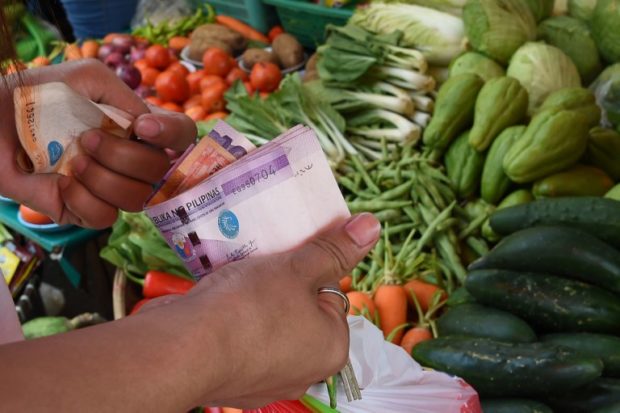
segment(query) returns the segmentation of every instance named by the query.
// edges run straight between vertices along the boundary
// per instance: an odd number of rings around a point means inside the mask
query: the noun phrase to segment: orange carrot
[[[263,34],[252,27],[244,23],[239,20],[229,16],[219,15],[216,18],[216,22],[240,33],[248,39],[262,42],[268,44],[270,43],[269,38]]]
[[[88,40],[83,42],[81,49],[81,53],[84,58],[96,58],[98,54],[99,48],[99,44],[97,41],[93,40]]]
[[[386,338],[398,327],[406,323],[407,311],[407,293],[402,285],[392,284],[382,284],[377,289],[373,298],[379,315],[381,328]],[[403,335],[402,330],[394,334],[392,342],[399,345]]]
[[[347,293],[351,291],[352,289],[352,276],[350,275],[346,275],[346,276],[342,278],[339,282],[340,288],[342,292]]]
[[[168,47],[178,52],[181,52],[185,47],[189,45],[190,41],[191,40],[187,37],[183,36],[175,36],[171,38],[170,38],[168,43]]]
[[[216,111],[206,116],[204,120],[207,121],[213,120],[216,119],[224,119],[229,115],[227,112],[221,111]]]
[[[414,306],[412,295],[414,293],[422,310],[424,313],[429,309],[434,296],[437,291],[441,291],[442,300],[447,298],[445,291],[434,285],[417,279],[413,279],[406,283],[404,287],[407,293],[407,297],[409,302],[412,307]]]
[[[64,51],[64,56],[65,60],[78,60],[82,58],[83,57],[79,45],[76,43],[66,44]]]
[[[372,322],[374,320],[376,309],[375,305],[370,295],[367,293],[359,291],[351,291],[346,294],[350,302],[350,306],[349,315],[360,315],[366,310]]]
[[[46,56],[37,56],[30,62],[30,66],[33,67],[39,67],[48,66],[52,63],[51,62]]]
[[[433,338],[431,331],[426,327],[417,326],[412,328],[405,333],[400,344],[402,348],[403,348],[410,354],[415,346],[421,342],[429,340]]]

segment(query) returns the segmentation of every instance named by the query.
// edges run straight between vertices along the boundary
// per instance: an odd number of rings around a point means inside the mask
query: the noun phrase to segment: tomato
[[[207,114],[206,110],[201,106],[194,106],[185,110],[185,114],[193,120],[196,121],[203,120]]]
[[[31,224],[40,225],[52,224],[53,220],[47,216],[28,207],[24,205],[20,205],[19,210],[20,214],[24,221]]]
[[[164,71],[156,78],[155,86],[157,93],[162,100],[172,102],[181,103],[187,100],[190,96],[190,90],[189,85],[185,77],[177,72],[169,71]]]
[[[208,113],[215,111],[223,109],[225,106],[224,98],[224,94],[226,90],[226,86],[222,84],[218,84],[210,87],[206,88],[202,91],[202,105]]]
[[[232,85],[235,81],[240,80],[244,82],[248,80],[248,75],[245,71],[238,67],[234,67],[229,73],[226,78],[226,83],[227,81],[228,85]]]
[[[168,67],[170,63],[170,55],[168,49],[163,46],[155,44],[151,46],[146,50],[145,55],[145,59],[149,66],[162,70]]]
[[[228,112],[220,111],[216,111],[218,112],[214,112],[208,115],[204,118],[205,121],[209,121],[215,119],[224,119],[229,115]]]
[[[184,112],[182,107],[177,104],[173,102],[166,102],[162,104],[159,106],[163,109],[169,110],[170,111],[182,113]]]
[[[272,27],[268,34],[268,37],[270,41],[270,42],[274,43],[273,42],[279,35],[284,33],[284,29],[280,26],[276,26]]]
[[[149,67],[147,67],[143,69],[139,69],[140,72],[142,77],[142,84],[149,86],[154,86],[157,79],[161,72],[159,70]]]
[[[136,60],[133,64],[137,69],[141,71],[145,68],[150,67],[148,61],[147,63],[146,59],[138,59],[140,60]]]
[[[254,94],[255,91],[252,85],[249,81],[245,81],[243,82],[247,92],[250,96]]]
[[[200,84],[200,89],[203,90],[207,89],[216,85],[219,86],[223,86],[227,89],[227,85],[226,82],[222,77],[213,75],[205,75],[201,81]]]
[[[161,106],[164,102],[162,99],[156,96],[149,96],[144,99],[147,103],[148,103],[155,106]]]
[[[189,74],[188,74],[186,78],[189,84],[191,93],[194,94],[200,93],[201,90],[200,85],[201,80],[204,78],[205,74],[203,70],[198,70]]]
[[[175,36],[171,38],[170,38],[168,42],[168,47],[173,50],[177,52],[180,52],[186,47],[190,44],[190,40],[188,37],[182,36]]]
[[[171,63],[166,70],[169,71],[177,72],[185,77],[187,77],[190,73],[189,69],[182,64],[183,63],[176,61],[178,62]]]
[[[266,62],[260,62],[255,64],[250,75],[250,81],[254,89],[255,89],[261,92],[274,92],[278,87],[282,78],[282,74],[278,66],[272,63]]]
[[[187,110],[192,107],[197,106],[202,106],[202,98],[201,94],[195,94],[190,97],[187,101],[183,103],[183,110]]]
[[[205,73],[209,75],[216,75],[222,77],[226,77],[227,75],[233,67],[231,56],[223,50],[217,47],[213,47],[206,50],[203,56],[202,62],[203,62]]]

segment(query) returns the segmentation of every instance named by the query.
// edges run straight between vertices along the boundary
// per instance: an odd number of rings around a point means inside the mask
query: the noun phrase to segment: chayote
[[[481,89],[476,102],[474,122],[469,138],[470,146],[479,151],[485,151],[497,136],[507,127],[518,124],[526,117],[528,106],[528,95],[526,91],[516,79],[509,77],[500,77],[489,80]]]
[[[476,99],[480,90],[485,82],[477,75],[466,73],[451,77],[443,84],[439,90],[432,119],[424,132],[423,141],[425,145],[441,155],[458,134],[468,129],[472,124]]]
[[[531,202],[535,199],[530,190],[526,189],[520,189],[511,193],[504,198],[500,203],[495,210],[496,211],[506,208]],[[498,241],[501,237],[500,235],[495,232],[492,228],[490,224],[490,219],[487,219],[482,227],[482,233],[483,237],[492,242]]]
[[[503,161],[506,154],[514,144],[525,132],[527,126],[513,126],[506,129],[495,139],[487,155],[482,173],[481,184],[481,196],[487,202],[495,205],[499,202],[510,187],[511,183],[503,168]]]
[[[476,52],[471,51],[463,54],[458,57],[450,64],[449,71],[450,77],[465,73],[475,74],[482,78],[485,82],[496,77],[505,76],[505,69],[492,59]]]
[[[539,113],[549,109],[577,110],[587,117],[588,124],[592,127],[596,126],[600,123],[601,117],[601,109],[597,106],[595,96],[592,91],[581,87],[571,87],[559,90],[549,95],[536,113]]]
[[[469,144],[469,130],[459,136],[452,144],[446,153],[445,158],[446,172],[453,184],[458,197],[465,198],[473,195],[479,186],[480,178],[484,164],[485,155],[473,149]]]
[[[589,135],[588,145],[586,153],[586,158],[589,163],[600,168],[606,172],[610,177],[616,181],[620,180],[620,134],[614,130],[597,127],[590,130]]]
[[[590,196],[604,196],[614,185],[613,180],[602,170],[593,166],[581,165],[576,165],[568,169],[548,176],[534,183],[532,191],[536,198],[551,197]]]
[[[506,155],[503,162],[504,171],[511,180],[518,183],[531,182],[546,176],[563,170],[575,164],[585,152],[588,143],[589,119],[581,110],[565,110],[557,108],[551,108],[536,114],[522,136],[510,149]]]

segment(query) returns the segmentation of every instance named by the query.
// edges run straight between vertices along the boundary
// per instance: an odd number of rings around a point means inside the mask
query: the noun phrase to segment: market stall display
[[[518,411],[575,413],[616,411],[620,400],[618,377],[620,310],[620,241],[617,228],[620,211],[620,54],[620,4],[617,0],[569,1],[566,9],[553,0],[439,0],[375,1],[335,8],[307,1],[269,0],[245,4],[245,11],[274,5],[283,27],[247,17],[225,12],[238,6],[213,2],[214,9],[201,5],[192,16],[173,22],[149,23],[128,33],[65,46],[64,59],[98,57],[150,104],[185,114],[198,122],[200,139],[208,133],[217,119],[224,119],[259,148],[300,123],[313,129],[351,213],[373,212],[383,225],[381,239],[374,249],[340,285],[351,303],[350,315],[362,315],[379,329],[385,340],[400,346],[421,365],[464,378],[480,394],[484,412]],[[122,213],[101,256],[119,269],[119,279],[137,284],[143,300],[122,304],[118,317],[135,312],[152,297],[188,291],[193,285],[189,271],[146,215]],[[330,411],[306,400],[300,405],[279,407],[287,411]],[[56,50],[39,54],[53,59]]]

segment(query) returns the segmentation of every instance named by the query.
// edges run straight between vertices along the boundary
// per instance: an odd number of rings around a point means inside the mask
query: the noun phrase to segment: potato
[[[318,53],[314,53],[308,60],[305,67],[306,71],[310,72],[318,70],[317,69],[317,65],[319,57]]]
[[[207,49],[215,47],[219,48],[232,55],[233,51],[228,44],[222,42],[218,40],[203,40],[199,41],[194,41],[190,43],[189,54],[189,58],[196,61],[202,61],[203,55]]]
[[[241,34],[221,25],[215,24],[205,24],[195,29],[190,37],[190,58],[197,60],[201,60],[205,50],[211,47],[219,47],[232,55],[240,53],[247,47],[247,39]]]
[[[295,37],[286,33],[277,36],[272,45],[273,51],[282,65],[285,69],[297,66],[303,62],[304,58],[304,51],[303,46],[299,43]]]
[[[276,56],[272,53],[266,50],[262,49],[255,48],[251,48],[246,50],[242,56],[242,60],[244,65],[247,69],[251,70],[256,63],[263,62],[269,62],[273,63],[277,65],[279,63]]]

